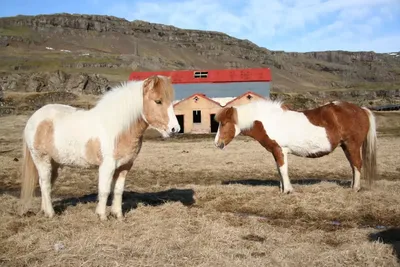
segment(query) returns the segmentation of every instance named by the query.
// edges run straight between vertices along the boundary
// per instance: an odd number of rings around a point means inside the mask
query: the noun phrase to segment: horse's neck
[[[282,111],[279,107],[273,106],[264,106],[261,104],[256,103],[251,105],[246,106],[238,107],[238,121],[239,127],[243,130],[251,129],[255,121],[259,121],[263,122],[268,120],[269,121],[277,119],[282,115]]]
[[[106,93],[103,97],[97,104],[97,105],[88,111],[88,116],[97,121],[106,133],[107,137],[114,139],[121,135],[126,135],[126,131],[130,129],[136,128],[135,124],[141,120],[143,109],[143,101],[142,90],[139,88],[131,88],[134,84],[124,85],[117,89]],[[137,125],[142,125],[142,122]]]
[[[264,128],[268,128],[273,127],[278,123],[285,124],[290,121],[299,116],[302,113],[294,110],[290,110],[276,106],[264,106],[260,105],[258,106],[248,107],[239,109],[238,112],[239,128],[243,131],[249,130],[253,128],[256,121],[260,121],[264,126]]]
[[[148,127],[148,124],[141,118],[136,121],[137,122],[132,123],[130,127],[120,134],[116,140],[114,154],[117,159],[128,158],[129,160],[133,157],[139,153],[142,143],[144,133]]]
[[[139,119],[132,123],[128,129],[119,135],[119,139],[122,135],[123,136],[126,138],[133,139],[137,139],[141,138],[148,127],[149,126],[147,122],[145,122],[143,118],[139,118]]]

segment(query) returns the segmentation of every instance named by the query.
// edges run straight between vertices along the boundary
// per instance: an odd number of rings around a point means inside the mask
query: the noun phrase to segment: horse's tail
[[[368,109],[364,107],[364,109],[368,116],[369,122],[369,128],[366,139],[364,141],[362,147],[362,158],[364,173],[364,177],[367,182],[369,187],[372,185],[372,181],[377,178],[377,156],[376,154],[377,142],[376,123],[374,114]]]
[[[22,208],[21,213],[25,213],[30,207],[31,203],[37,183],[38,179],[38,171],[34,162],[33,161],[31,153],[26,143],[25,138],[23,138],[23,155],[21,175],[21,196],[20,194],[22,204]]]

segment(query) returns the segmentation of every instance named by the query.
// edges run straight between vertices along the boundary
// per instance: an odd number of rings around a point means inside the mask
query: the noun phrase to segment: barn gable
[[[198,93],[196,93],[174,104],[174,110],[186,109],[189,108],[203,108],[201,109],[210,108],[221,108],[221,105],[217,102],[208,97],[204,94]]]
[[[249,103],[255,101],[263,99],[267,99],[266,98],[256,93],[251,91],[247,91],[247,92],[226,103],[225,106],[229,107],[232,106],[237,106]]]

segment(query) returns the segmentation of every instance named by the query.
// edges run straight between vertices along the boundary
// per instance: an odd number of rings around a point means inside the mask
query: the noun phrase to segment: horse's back
[[[84,158],[85,146],[89,139],[95,136],[98,128],[93,123],[93,118],[87,115],[86,111],[71,106],[59,104],[49,104],[37,110],[29,119],[25,127],[24,136],[29,147],[39,151],[43,155],[48,155],[57,162],[64,165],[73,164],[85,166],[88,165]]]
[[[76,111],[78,109],[71,106],[60,104],[48,104],[43,106],[34,112],[28,119],[25,128],[26,131],[30,129],[35,128],[43,121],[48,120],[52,120],[52,121],[56,118],[64,116],[68,114],[70,114]]]
[[[60,104],[48,104],[43,106],[34,112],[31,116],[28,121],[31,120],[52,119],[56,117],[65,115],[70,114],[78,110],[79,109],[68,105]]]
[[[336,122],[338,127],[344,129],[351,129],[359,131],[364,129],[364,131],[368,129],[369,121],[368,116],[364,109],[359,106],[355,104],[343,101],[344,102],[335,101],[326,107],[328,111],[330,117]]]
[[[317,108],[310,110],[302,111],[309,119],[314,124],[325,127],[331,139],[335,139],[335,143],[338,142],[356,138],[359,139],[363,139],[367,134],[369,126],[369,119],[366,111],[358,105],[343,101],[334,101],[332,102]]]

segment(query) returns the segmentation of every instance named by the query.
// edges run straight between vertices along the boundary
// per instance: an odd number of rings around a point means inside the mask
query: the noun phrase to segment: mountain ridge
[[[69,73],[99,74],[111,81],[127,80],[130,71],[153,70],[205,69],[268,67],[272,70],[272,90],[278,92],[300,92],[322,90],[396,89],[400,87],[400,52],[378,53],[371,51],[354,52],[337,50],[333,51],[297,52],[274,51],[258,46],[250,41],[233,37],[221,32],[183,29],[170,25],[166,25],[138,20],[131,21],[113,16],[60,13],[31,16],[22,15],[0,18],[0,55],[3,59],[0,65],[0,75],[5,80],[11,75],[18,74],[22,76],[51,72],[60,70]],[[10,90],[8,85],[4,90]]]

